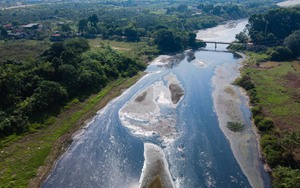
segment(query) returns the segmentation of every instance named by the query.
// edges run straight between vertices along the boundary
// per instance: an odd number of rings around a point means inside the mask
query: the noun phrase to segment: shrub
[[[289,167],[285,167],[279,166],[274,169],[273,178],[274,176],[273,186],[276,188],[283,188],[281,187],[287,188],[291,188],[300,187],[300,170],[298,169],[293,169]]]
[[[265,134],[261,137],[260,144],[262,148],[262,151],[265,157],[268,164],[272,166],[278,165],[279,164],[283,164],[283,160],[282,156],[283,150],[278,140],[278,138],[272,135],[268,134]]]
[[[240,132],[244,130],[244,125],[242,123],[236,122],[227,122],[227,128],[234,132]]]
[[[263,117],[261,116],[256,116],[255,115],[254,120],[255,125],[257,125],[262,121]]]
[[[236,84],[244,88],[244,89],[248,91],[254,88],[254,85],[251,79],[248,75],[243,75],[242,77],[236,80],[235,80],[234,84]]]
[[[274,123],[273,123],[272,119],[268,118],[264,118],[257,124],[257,128],[258,126],[259,131],[265,132],[273,128],[274,127]]]
[[[262,111],[262,108],[257,106],[256,106],[252,108],[251,109],[252,115],[255,116],[261,115]]]
[[[272,48],[267,51],[267,54],[270,56],[270,60],[277,61],[281,61],[288,60],[292,58],[293,58],[293,54],[291,50],[288,47],[284,46],[278,46],[273,48]]]

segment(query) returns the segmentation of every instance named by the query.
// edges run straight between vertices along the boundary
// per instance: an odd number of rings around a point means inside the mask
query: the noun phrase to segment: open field
[[[300,71],[296,71],[296,70],[293,66],[294,62],[283,62],[276,64],[276,66],[270,66],[266,69],[258,68],[247,68],[255,85],[257,92],[257,96],[259,99],[259,104],[263,109],[263,113],[268,116],[272,118],[275,124],[281,130],[299,130],[300,128]],[[266,63],[266,65],[270,65],[270,63]]]
[[[2,140],[0,144],[0,187],[26,187],[29,183],[29,187],[39,187],[40,183],[44,180],[54,164],[57,157],[63,153],[70,143],[74,132],[84,125],[89,118],[93,117],[96,112],[103,107],[113,98],[121,94],[122,90],[129,87],[140,78],[141,74],[128,79],[123,78],[111,83],[97,94],[92,96],[83,102],[76,100],[65,108],[65,109],[61,114],[56,117],[52,117],[43,125],[38,126],[40,129],[32,129],[31,133],[17,137],[13,135],[9,140]]]
[[[129,51],[133,49],[138,43],[134,42],[131,43],[127,42],[117,41],[109,40],[105,40],[98,38],[94,39],[89,39],[89,43],[92,48],[96,48],[100,46],[100,42],[101,43],[105,45],[108,45],[112,47],[114,49],[122,51]]]
[[[11,41],[3,42],[5,41],[0,41],[0,63],[6,60],[12,59],[12,58],[18,61],[34,59],[34,58],[42,53],[45,49],[49,47],[50,43],[45,42],[41,41],[27,40],[18,40],[16,41]]]

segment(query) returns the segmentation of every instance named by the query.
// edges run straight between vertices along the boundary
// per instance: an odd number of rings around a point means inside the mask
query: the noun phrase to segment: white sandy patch
[[[248,179],[252,187],[259,188],[264,186],[263,180],[260,174],[259,169],[260,162],[259,158],[259,154],[255,135],[252,130],[251,127],[247,126],[245,128],[242,132],[234,132],[230,131],[227,127],[227,122],[231,121],[236,122],[244,122],[244,118],[240,106],[242,102],[240,97],[247,98],[245,93],[240,88],[231,85],[235,78],[239,76],[237,73],[241,65],[235,65],[233,64],[229,65],[227,64],[217,68],[213,80],[214,92],[213,90],[214,106],[215,110],[218,116],[219,124],[221,129],[229,141],[234,155],[242,169],[242,170]]]
[[[175,84],[181,87],[179,82],[175,75],[170,74],[163,78],[164,81],[158,81],[136,95],[127,103],[120,109],[119,113],[119,117],[123,125],[129,129],[135,135],[148,137],[151,136],[159,136],[160,140],[164,143],[169,143],[174,141],[178,135],[176,128],[176,114],[174,111],[182,98],[175,104],[173,102],[171,96],[171,92],[169,88],[170,84]],[[165,81],[167,84],[165,85]],[[162,112],[162,108],[164,109]]]
[[[159,56],[152,61],[151,60],[151,65],[163,65],[167,63],[168,61],[172,56],[165,55],[161,55]]]
[[[289,0],[287,1],[281,2],[277,4],[278,6],[283,7],[288,7],[300,5],[300,0]]]
[[[244,29],[244,28],[248,21],[246,20],[236,20],[234,21],[230,21],[226,24],[217,26],[216,27],[203,30],[199,30],[197,34],[197,39],[200,39],[206,41],[214,41],[231,42],[235,40],[235,35]]]
[[[161,68],[171,69],[171,68],[175,67],[186,57],[184,53],[179,53],[181,54],[178,54],[170,56],[166,55],[162,55],[153,60],[150,64],[151,65],[156,65]]]
[[[145,143],[144,146],[144,155],[145,159],[143,168],[140,180],[140,188],[148,187],[146,186],[151,182],[152,182],[155,177],[159,177],[161,179],[163,187],[170,188],[174,188],[174,186],[169,169],[168,164],[166,160],[165,155],[162,149],[159,147],[153,144],[149,143]]]
[[[204,62],[200,60],[195,60],[197,61],[192,61],[192,63],[198,67],[204,68],[207,67],[207,64]]]

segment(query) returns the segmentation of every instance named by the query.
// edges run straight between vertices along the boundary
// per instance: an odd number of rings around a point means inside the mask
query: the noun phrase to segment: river
[[[225,51],[227,45],[218,45],[216,52],[214,45],[208,45],[205,49],[196,51],[187,51],[181,54],[170,56],[160,56],[149,65],[143,78],[117,98],[112,101],[104,108],[98,112],[91,122],[74,136],[73,142],[65,154],[61,156],[52,172],[41,186],[45,188],[56,187],[83,187],[130,188],[144,187],[150,182],[161,182],[167,187],[187,188],[210,187],[270,187],[270,178],[264,170],[259,157],[258,146],[255,133],[252,129],[249,110],[247,106],[247,98],[242,90],[230,84],[238,75],[242,59],[238,56]],[[205,40],[222,41],[234,41],[234,35],[242,30],[246,23],[245,19],[199,32],[196,36]],[[227,121],[240,121],[246,126],[242,132],[233,133],[226,127]]]

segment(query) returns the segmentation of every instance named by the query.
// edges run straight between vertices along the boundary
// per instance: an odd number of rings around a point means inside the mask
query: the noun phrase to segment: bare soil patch
[[[269,69],[272,68],[279,66],[281,64],[279,62],[275,62],[269,61],[270,62],[266,62],[260,63],[259,68]]]
[[[177,104],[181,98],[184,94],[184,91],[183,90],[179,85],[175,84],[170,84],[169,88],[171,92],[171,97],[173,104]]]
[[[135,101],[138,102],[143,102],[145,99],[147,95],[147,92],[146,91],[144,92],[140,95],[137,97],[136,97]]]

